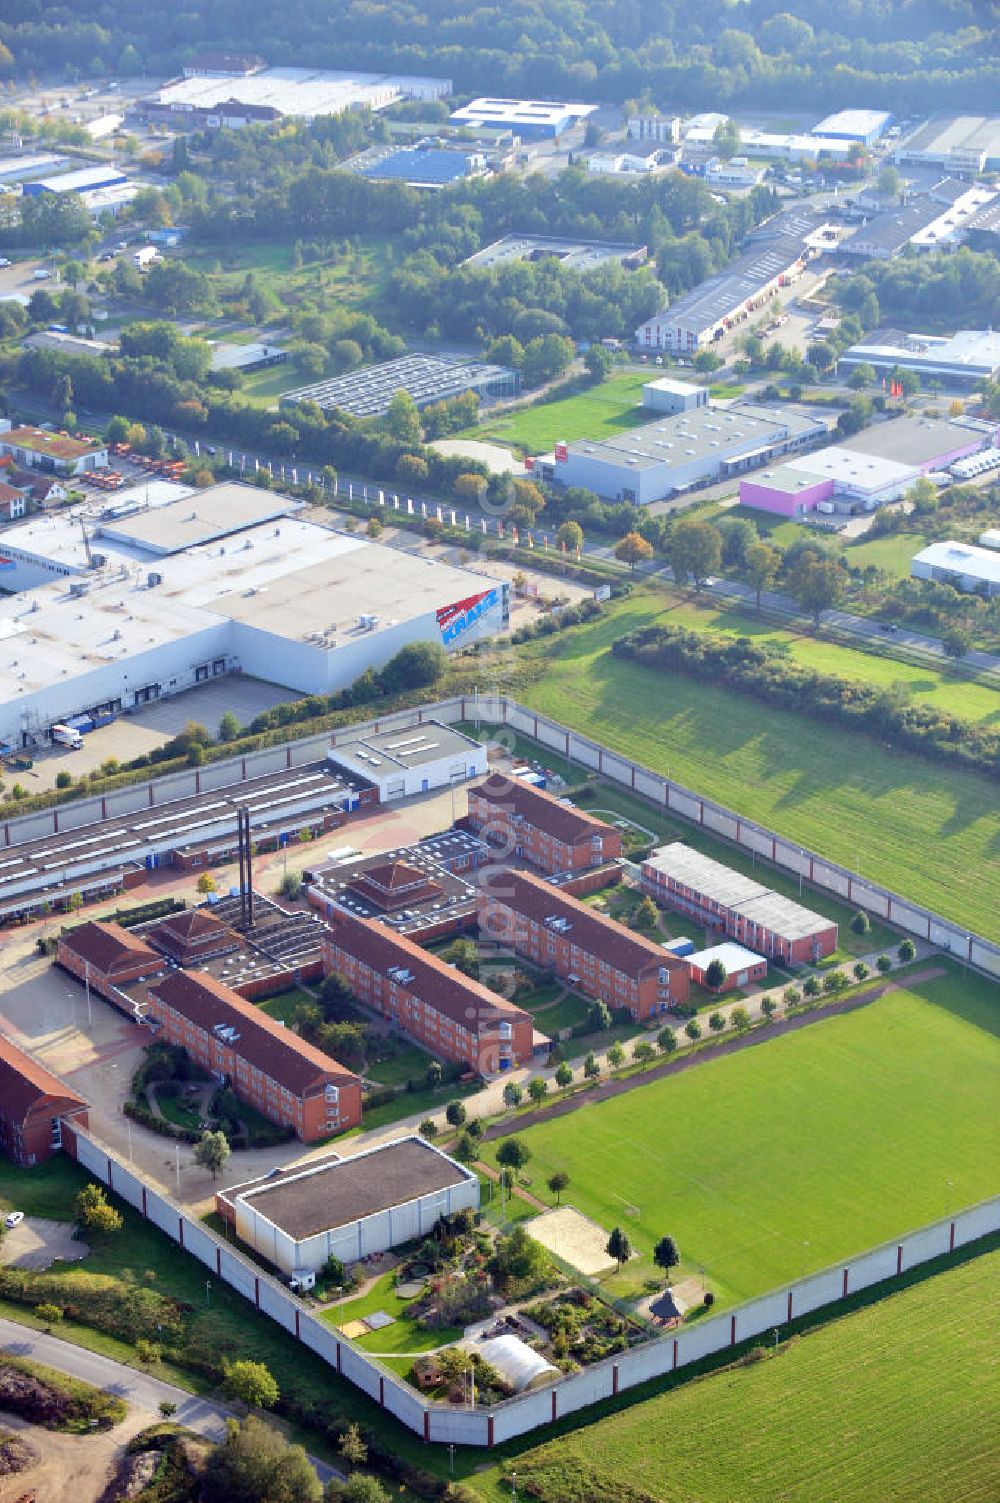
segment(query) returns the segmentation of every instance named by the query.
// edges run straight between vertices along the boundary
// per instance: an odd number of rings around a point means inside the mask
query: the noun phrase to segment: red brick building
[[[689,996],[689,969],[686,962],[650,940],[626,928],[534,874],[507,870],[481,889],[479,901],[480,930],[483,934],[544,968],[551,970],[590,996],[605,1002],[610,1009],[626,1009],[640,1022],[666,1012],[677,1003],[683,1004]]]
[[[195,908],[173,913],[145,931],[145,937],[156,949],[183,967],[199,965],[214,957],[230,953],[240,948],[242,941],[232,928],[205,908]]]
[[[396,859],[366,868],[347,884],[346,892],[385,912],[391,912],[441,899],[444,895],[443,889],[429,873],[401,860]]]
[[[526,1063],[532,1054],[533,1026],[530,1015],[380,922],[333,911],[329,915],[330,932],[324,939],[325,970],[340,972],[362,1002],[380,1012],[402,1030],[442,1057],[463,1063],[485,1075]]]
[[[361,1125],[361,1087],[358,1078],[316,1047],[276,1021],[227,986],[208,975],[177,970],[148,986],[149,1016],[160,1024],[160,1037],[183,1046],[198,1063],[232,1088],[236,1095],[275,1123],[291,1126],[300,1139],[309,1142]]]
[[[502,846],[508,855],[520,857],[549,874],[583,870],[622,856],[621,835],[605,822],[515,777],[493,774],[482,783],[469,789],[469,826],[492,843]]]
[[[118,924],[111,922],[88,921],[59,938],[56,956],[57,962],[79,980],[85,982],[106,998],[114,1000],[114,990],[161,974],[165,968],[165,961],[151,946]]]
[[[838,946],[838,924],[750,877],[678,841],[656,849],[641,865],[642,887],[655,899],[693,918],[710,933],[718,932],[766,958],[788,964],[809,964],[833,953]]]
[[[8,1039],[0,1037],[0,1149],[19,1166],[29,1167],[42,1162],[62,1147],[62,1118],[70,1118],[84,1128],[88,1125],[87,1104],[83,1099]]]

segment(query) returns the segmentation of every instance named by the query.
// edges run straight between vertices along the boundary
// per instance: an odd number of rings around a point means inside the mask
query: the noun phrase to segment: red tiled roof
[[[236,946],[239,942],[237,934],[219,918],[205,909],[189,909],[169,915],[146,931],[146,936],[152,943],[172,956],[182,958],[188,955],[204,955],[215,953],[222,947]]]
[[[442,895],[443,889],[427,872],[401,861],[392,861],[368,868],[361,872],[347,884],[349,891],[386,910],[397,909],[408,903],[422,904]]]
[[[429,1004],[432,1008],[466,1027],[473,1034],[484,1031],[491,1025],[500,1021],[513,1023],[530,1019],[530,1015],[421,947],[404,935],[397,934],[380,922],[337,912],[328,918],[331,936],[327,943],[338,945],[381,975],[386,975],[391,968],[400,967],[411,973],[411,980],[400,984],[412,995]]]
[[[72,952],[82,960],[88,961],[102,973],[109,974],[115,965],[123,962],[148,963],[155,969],[162,967],[162,959],[147,943],[114,922],[88,921],[60,938],[59,944]]]
[[[234,1028],[240,1036],[227,1044],[243,1059],[298,1096],[310,1094],[332,1079],[343,1083],[356,1080],[355,1076],[335,1060],[282,1025],[227,986],[206,974],[176,971],[149,986],[148,995],[152,1016],[157,1017],[157,1002],[165,1003],[198,1027],[209,1033],[219,1024]]]
[[[566,930],[552,932],[601,959],[623,974],[636,978],[647,973],[654,966],[687,971],[686,963],[651,940],[639,935],[536,875],[521,871],[503,870],[496,895],[492,894],[488,883],[481,889],[480,914],[495,902],[542,925],[549,916],[565,919],[570,927]]]
[[[368,881],[390,892],[400,888],[426,882],[428,878],[425,872],[405,862],[398,860],[367,868],[363,875]]]
[[[547,792],[517,778],[493,773],[482,783],[470,789],[470,796],[476,796],[503,810],[522,817],[526,823],[569,845],[577,844],[596,835],[605,836],[613,832],[608,824],[592,815],[564,803]]]
[[[20,1049],[9,1039],[0,1036],[0,1106],[3,1116],[9,1121],[24,1121],[32,1111],[44,1105],[54,1115],[86,1108],[86,1102],[60,1080]]]

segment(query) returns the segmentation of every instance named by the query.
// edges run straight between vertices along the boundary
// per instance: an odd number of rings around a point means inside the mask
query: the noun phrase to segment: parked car
[[[6,1215],[4,1221],[4,1225],[6,1229],[13,1229],[22,1223],[24,1219],[24,1213],[19,1211],[13,1211]]]
[[[11,259],[4,257],[0,257],[0,268],[9,268],[12,264]]]

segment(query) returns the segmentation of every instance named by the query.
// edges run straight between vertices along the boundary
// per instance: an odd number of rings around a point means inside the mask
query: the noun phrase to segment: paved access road
[[[24,1327],[9,1319],[0,1318],[0,1351],[40,1362],[58,1371],[122,1398],[129,1405],[157,1417],[161,1401],[176,1404],[175,1422],[213,1441],[224,1439],[227,1419],[237,1417],[234,1409],[193,1395],[153,1376],[51,1335]],[[328,1464],[311,1457],[312,1462],[323,1482],[341,1474]]]

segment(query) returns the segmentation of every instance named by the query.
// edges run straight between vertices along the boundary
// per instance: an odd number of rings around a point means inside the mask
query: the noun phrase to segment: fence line
[[[839,1303],[855,1293],[1000,1230],[1000,1196],[917,1230],[684,1329],[673,1332],[537,1390],[505,1400],[489,1409],[464,1409],[425,1398],[333,1328],[311,1314],[287,1288],[149,1184],[89,1132],[67,1121],[62,1127],[65,1148],[86,1169],[247,1300],[425,1441],[489,1447],[549,1424],[558,1419],[784,1325],[796,1318]]]
[[[1000,945],[785,837],[504,695],[475,692],[349,725],[339,732],[321,732],[286,744],[120,789],[114,792],[9,821],[3,826],[5,845],[39,838],[86,823],[152,807],[269,772],[284,770],[316,758],[342,740],[389,729],[405,729],[435,718],[448,723],[467,721],[509,728],[643,796],[663,810],[728,841],[849,904],[864,907],[904,931],[944,950],[996,980],[1000,980]]]

